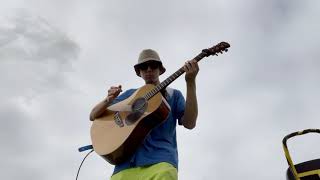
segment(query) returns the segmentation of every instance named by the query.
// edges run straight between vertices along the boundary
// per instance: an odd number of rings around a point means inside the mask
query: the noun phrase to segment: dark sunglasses
[[[160,63],[152,62],[150,63],[144,63],[138,66],[139,69],[143,70],[147,70],[148,68],[149,67],[154,70],[155,69],[159,68],[160,67]]]

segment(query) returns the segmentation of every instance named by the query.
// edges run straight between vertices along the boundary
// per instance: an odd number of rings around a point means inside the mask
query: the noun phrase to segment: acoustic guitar
[[[138,89],[128,98],[122,101],[109,106],[101,117],[94,120],[91,129],[91,138],[94,151],[111,164],[115,165],[124,162],[134,154],[137,149],[143,142],[145,138],[153,128],[164,122],[167,118],[170,111],[170,107],[165,98],[162,96],[161,91],[185,72],[182,66],[181,68],[174,73],[165,80],[156,86],[155,85],[147,84]],[[226,42],[222,42],[208,49],[203,49],[201,53],[197,55],[194,59],[198,61],[211,55],[217,55],[220,53],[227,52],[230,45]]]

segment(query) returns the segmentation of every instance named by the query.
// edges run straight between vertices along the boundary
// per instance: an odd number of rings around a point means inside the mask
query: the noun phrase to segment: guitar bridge
[[[116,112],[114,115],[114,120],[116,124],[120,127],[124,127],[124,125],[123,120],[122,120],[119,112]]]

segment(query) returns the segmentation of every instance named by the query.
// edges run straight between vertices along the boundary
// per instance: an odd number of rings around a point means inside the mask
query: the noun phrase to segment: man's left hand
[[[185,78],[185,79],[187,82],[190,81],[194,81],[199,71],[199,69],[197,61],[193,59],[194,60],[187,61],[184,66],[185,67],[183,67],[186,73]]]

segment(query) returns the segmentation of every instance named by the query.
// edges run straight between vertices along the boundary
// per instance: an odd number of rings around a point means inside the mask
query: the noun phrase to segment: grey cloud
[[[17,13],[15,16],[11,16],[1,19],[0,32],[0,75],[1,87],[0,120],[5,123],[0,127],[1,141],[4,145],[1,150],[3,155],[1,169],[7,169],[5,174],[1,172],[0,179],[19,179],[23,178],[32,179],[42,179],[49,178],[48,173],[43,174],[42,171],[51,166],[52,162],[45,158],[45,156],[53,156],[47,153],[51,144],[51,140],[57,138],[57,134],[47,131],[48,129],[44,119],[49,118],[41,115],[39,116],[32,113],[32,107],[39,102],[39,97],[44,94],[51,94],[51,99],[56,91],[63,91],[67,89],[66,73],[72,70],[72,64],[77,59],[80,52],[79,45],[68,37],[65,33],[52,26],[41,17],[32,15],[25,11],[21,14]]]
[[[40,174],[34,166],[40,167],[41,157],[36,155],[41,151],[44,146],[42,142],[45,142],[41,126],[37,125],[29,114],[22,110],[20,106],[16,104],[19,101],[12,100],[10,101],[2,101],[0,105],[0,118],[3,123],[0,129],[0,141],[2,145],[1,150],[2,157],[1,168],[7,173],[1,173],[1,179],[14,179],[27,178],[34,174],[36,178]],[[19,169],[19,173],[17,173],[16,169]],[[15,154],[13,156],[9,154]]]
[[[32,95],[36,93],[43,92],[64,82],[63,73],[71,70],[72,62],[77,59],[80,52],[80,49],[76,42],[72,41],[65,33],[50,25],[47,21],[40,17],[24,12],[9,18],[4,18],[5,22],[3,26],[0,26],[1,37],[0,40],[0,47],[1,79],[8,85],[4,88],[9,90],[5,92],[10,94],[11,89],[19,89],[19,94]]]
[[[38,62],[49,61],[57,61],[60,63],[66,63],[66,62],[77,58],[79,51],[79,46],[73,41],[68,38],[64,33],[53,27],[45,20],[40,17],[36,17],[31,15],[27,13],[17,14],[15,18],[7,18],[7,20],[11,25],[11,27],[0,27],[0,32],[2,33],[0,54],[1,59],[6,60],[11,60],[11,58],[22,61],[23,60],[40,61]]]

